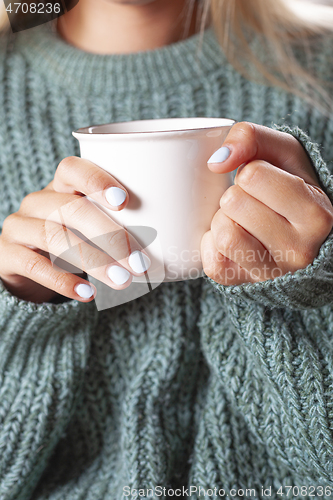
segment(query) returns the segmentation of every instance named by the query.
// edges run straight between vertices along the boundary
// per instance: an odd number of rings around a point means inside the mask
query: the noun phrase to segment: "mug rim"
[[[94,138],[110,136],[119,138],[132,136],[136,137],[150,135],[160,135],[191,132],[197,132],[201,130],[210,130],[219,129],[225,127],[232,127],[237,121],[228,118],[210,117],[172,117],[170,118],[165,118],[141,120],[134,120],[118,122],[113,122],[82,127],[72,132],[72,135],[78,139],[81,138]],[[165,122],[181,122],[184,121],[197,121],[203,122],[207,121],[207,125],[203,125],[196,127],[189,127],[173,128],[166,130],[159,130],[121,131],[111,132],[113,131],[102,132],[104,131],[94,132],[93,129],[104,128],[112,126],[115,128],[120,125],[130,125],[134,126],[139,123],[146,122],[148,127],[149,123],[155,124]]]

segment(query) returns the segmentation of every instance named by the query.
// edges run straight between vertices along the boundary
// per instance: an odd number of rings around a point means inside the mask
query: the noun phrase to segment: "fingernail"
[[[209,159],[207,163],[221,163],[225,161],[230,155],[230,149],[227,147],[223,146],[215,152],[213,154]]]
[[[90,285],[84,284],[78,284],[80,285],[76,285],[74,289],[77,294],[82,298],[87,299],[93,296],[94,292],[94,290]]]
[[[107,269],[107,273],[109,277],[115,284],[120,285],[126,283],[131,275],[130,274],[125,268],[116,265],[112,265]]]
[[[150,267],[151,263],[150,259],[146,255],[141,252],[137,250],[133,251],[129,257],[129,264],[133,271],[137,273],[141,273],[144,272]]]
[[[115,207],[119,206],[125,201],[126,197],[126,192],[123,190],[117,187],[111,187],[106,190],[105,195],[107,200],[110,204],[111,205]]]

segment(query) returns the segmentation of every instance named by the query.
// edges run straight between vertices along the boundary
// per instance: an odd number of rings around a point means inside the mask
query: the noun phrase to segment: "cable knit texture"
[[[148,294],[120,306],[98,312],[94,303],[84,304],[72,300],[58,304],[35,304],[15,298],[0,284],[0,500],[115,500],[144,497],[139,491],[126,494],[131,489],[163,487],[150,498],[171,498],[165,487],[189,496],[194,499],[207,497],[217,499],[219,488],[239,499],[245,497],[245,488],[254,488],[251,498],[267,498],[261,488],[272,488],[270,498],[287,498],[276,493],[281,486],[305,486],[304,490],[293,490],[293,498],[329,498],[328,488],[333,488],[333,241],[329,235],[313,263],[303,270],[260,283],[225,287],[208,278],[162,284]],[[211,28],[205,31],[200,52],[199,35],[153,51],[124,55],[98,55],[82,51],[61,40],[51,23],[0,39],[0,221],[17,210],[26,194],[42,189],[50,182],[61,159],[79,153],[79,144],[70,132],[80,127],[111,122],[169,117],[208,116],[246,120],[282,130],[297,137],[307,151],[324,190],[333,201],[332,167],[333,151],[333,122],[295,97],[279,89],[250,82],[238,74],[226,60]],[[332,43],[326,39],[319,47],[314,70],[322,79],[332,80]]]

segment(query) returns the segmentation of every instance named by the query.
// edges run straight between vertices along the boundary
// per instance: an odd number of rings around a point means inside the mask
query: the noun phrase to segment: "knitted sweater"
[[[223,286],[208,278],[161,284],[151,292],[119,306],[97,311],[96,304],[70,300],[57,304],[50,303],[36,304],[16,298],[1,283],[0,298],[0,500],[118,500],[126,498],[223,498],[223,492],[231,498],[330,498],[333,480],[333,236],[329,236],[314,261],[304,269],[263,283]],[[323,117],[300,100],[279,89],[248,82],[228,64],[211,28],[205,31],[201,52],[196,58],[198,35],[156,50],[126,55],[100,55],[84,52],[64,42],[49,23],[0,40],[0,221],[17,210],[26,194],[42,189],[50,182],[61,159],[80,152],[71,130],[97,123],[168,117],[211,116],[245,120],[284,130],[298,138],[308,153],[326,193],[333,201],[333,183],[329,171],[333,154],[333,120]],[[331,42],[319,47],[315,70],[321,78],[332,79]]]

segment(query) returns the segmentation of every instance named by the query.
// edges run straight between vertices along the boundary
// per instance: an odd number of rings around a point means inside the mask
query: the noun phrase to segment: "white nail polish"
[[[112,265],[107,269],[107,273],[109,277],[115,284],[120,285],[121,285],[127,282],[130,277],[130,273],[124,268],[116,265]]]
[[[230,150],[229,148],[224,146],[217,150],[209,159],[207,163],[221,163],[225,161],[230,155]]]
[[[129,264],[133,271],[137,273],[141,273],[144,272],[150,267],[151,263],[150,259],[146,255],[141,252],[137,250],[133,251],[129,257]]]
[[[90,298],[94,294],[94,290],[90,285],[84,284],[78,284],[80,285],[76,285],[75,289],[74,289],[77,294],[82,298],[86,299]]]
[[[107,200],[110,204],[111,205],[115,207],[119,206],[125,201],[126,197],[126,192],[123,190],[117,187],[111,187],[106,190],[105,195]]]

